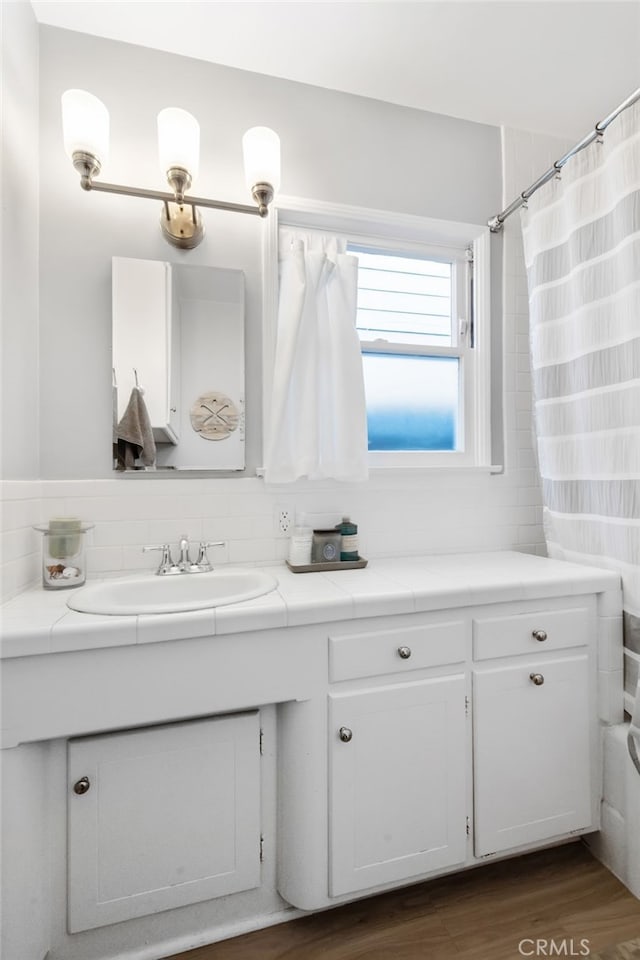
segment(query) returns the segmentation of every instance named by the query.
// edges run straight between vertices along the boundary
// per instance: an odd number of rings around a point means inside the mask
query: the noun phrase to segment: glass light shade
[[[194,179],[198,171],[200,144],[200,128],[197,120],[188,112],[180,108],[169,107],[161,110],[157,117],[159,159],[162,172],[166,174],[171,167],[180,167],[186,169]]]
[[[243,139],[243,147],[246,183],[250,190],[258,183],[269,183],[276,193],[280,186],[280,139],[274,131],[265,127],[253,127],[245,133]]]
[[[61,95],[64,145],[68,155],[71,159],[74,152],[85,152],[97,157],[101,164],[105,163],[108,155],[109,133],[109,114],[107,108],[98,98],[83,90],[71,88]]]

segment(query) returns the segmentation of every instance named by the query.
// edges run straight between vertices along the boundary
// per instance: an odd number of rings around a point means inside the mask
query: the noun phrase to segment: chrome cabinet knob
[[[412,652],[410,647],[406,646],[400,646],[397,651],[400,658],[407,660],[411,657]]]
[[[537,673],[531,673],[530,678],[533,683],[538,686],[544,684],[544,675]]]
[[[353,735],[352,730],[344,726],[339,729],[339,737],[341,741],[346,743],[351,741]]]
[[[547,634],[545,630],[537,629],[532,631],[532,635],[534,639],[540,642],[547,640]]]
[[[73,791],[78,795],[82,795],[86,794],[89,790],[91,785],[88,777],[84,776],[77,781],[73,786]]]

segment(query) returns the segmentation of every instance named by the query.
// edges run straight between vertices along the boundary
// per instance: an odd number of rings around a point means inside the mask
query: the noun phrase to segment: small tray
[[[300,565],[293,565],[286,561],[288,568],[294,573],[321,572],[366,568],[368,561],[361,557],[357,560],[349,561],[327,562],[319,562]]]

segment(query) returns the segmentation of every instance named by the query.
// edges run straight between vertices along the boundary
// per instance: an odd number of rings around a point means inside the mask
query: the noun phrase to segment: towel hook
[[[135,381],[135,385],[138,389],[139,387],[138,376],[136,368],[133,368],[133,370]]]

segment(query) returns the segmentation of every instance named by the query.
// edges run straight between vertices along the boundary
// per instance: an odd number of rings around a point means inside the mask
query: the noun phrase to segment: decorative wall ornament
[[[239,421],[239,414],[235,403],[226,395],[217,391],[212,391],[200,395],[193,404],[190,411],[190,417],[193,430],[206,440],[224,440],[237,429]]]

